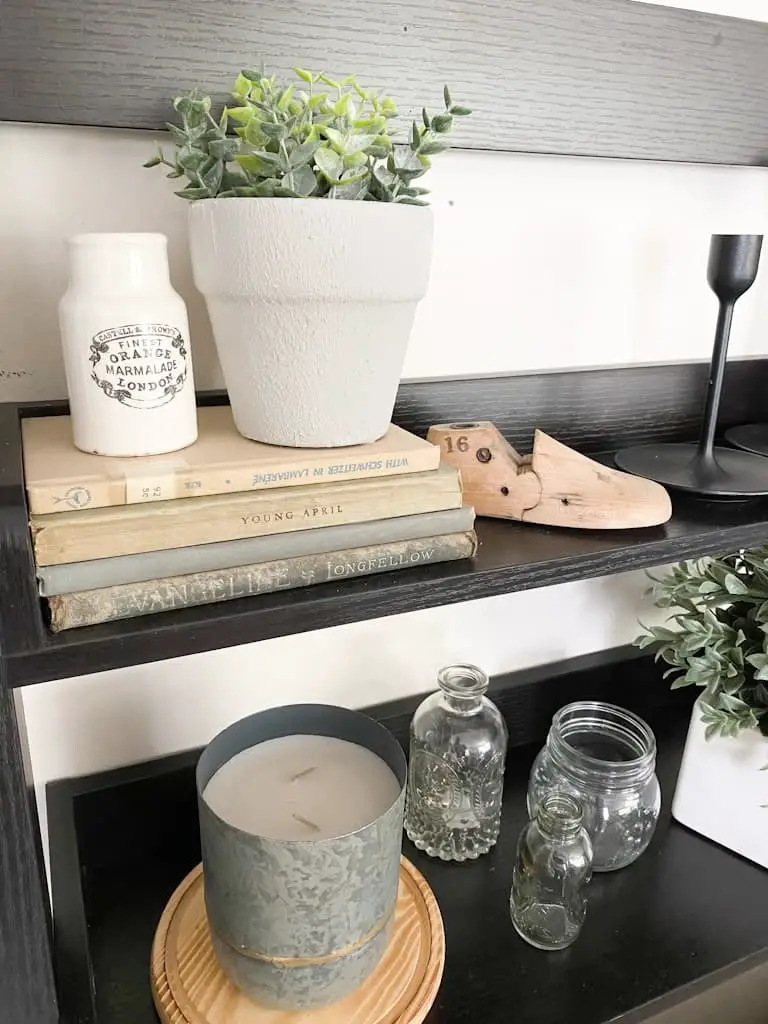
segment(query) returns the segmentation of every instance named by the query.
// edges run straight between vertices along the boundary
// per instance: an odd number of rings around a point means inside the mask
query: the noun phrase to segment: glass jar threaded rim
[[[471,699],[479,697],[487,691],[489,684],[489,679],[485,672],[475,665],[465,663],[444,667],[438,673],[438,684],[443,692],[456,699]]]
[[[638,715],[616,705],[598,701],[578,701],[564,706],[554,715],[547,739],[547,744],[553,763],[563,775],[581,783],[598,785],[602,788],[621,789],[636,786],[652,776],[655,770],[656,740],[651,728]]]
[[[581,833],[584,817],[582,803],[571,795],[556,789],[544,794],[535,812],[536,821],[541,831],[551,838],[562,840],[573,838]]]

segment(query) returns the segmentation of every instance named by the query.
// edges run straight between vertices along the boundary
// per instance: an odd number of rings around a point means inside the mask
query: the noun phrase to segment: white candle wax
[[[334,737],[302,735],[291,735],[265,741],[237,754],[216,772],[205,787],[203,798],[217,816],[240,830],[263,837],[284,840],[319,840],[345,835],[369,824],[385,812],[397,799],[401,788],[394,773],[384,761],[365,747]]]

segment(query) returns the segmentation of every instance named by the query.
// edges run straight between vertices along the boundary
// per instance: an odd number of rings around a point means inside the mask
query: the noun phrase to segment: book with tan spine
[[[22,441],[25,477],[30,513],[37,515],[251,491],[430,471],[438,468],[440,448],[392,424],[384,436],[371,444],[326,449],[297,449],[264,444],[244,438],[236,430],[229,405],[198,408],[198,441],[185,449],[165,455],[125,458],[105,457],[82,452],[74,446],[69,415],[22,419]]]
[[[50,597],[51,627],[54,632],[100,623],[272,592],[471,557],[476,552],[477,540],[474,531],[458,533],[311,555],[213,571],[129,584]]]
[[[442,463],[437,470],[388,478],[373,478],[233,494],[31,516],[31,528],[36,562],[41,566],[167,549],[351,523],[458,508],[463,504],[459,474],[456,469]]]

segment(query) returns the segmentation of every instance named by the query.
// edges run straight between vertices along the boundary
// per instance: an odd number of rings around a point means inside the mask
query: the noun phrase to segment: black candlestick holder
[[[768,459],[748,451],[715,447],[714,442],[731,326],[736,302],[753,284],[757,273],[763,235],[712,235],[707,279],[720,304],[699,443],[664,443],[630,448],[616,452],[615,461],[621,469],[659,482],[673,489],[719,499],[744,499],[768,494]]]
[[[731,428],[725,432],[725,437],[728,442],[737,448],[763,456],[768,456],[768,423],[756,423],[743,425]]]

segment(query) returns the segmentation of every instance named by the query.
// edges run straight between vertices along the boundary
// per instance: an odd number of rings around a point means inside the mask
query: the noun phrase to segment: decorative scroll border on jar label
[[[91,378],[107,397],[112,398],[129,408],[142,409],[154,409],[166,404],[184,387],[188,372],[187,349],[183,336],[177,328],[165,324],[145,323],[119,326],[104,330],[94,335],[90,346]]]

